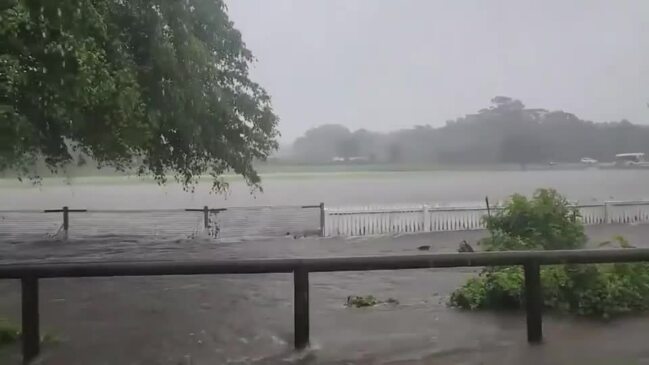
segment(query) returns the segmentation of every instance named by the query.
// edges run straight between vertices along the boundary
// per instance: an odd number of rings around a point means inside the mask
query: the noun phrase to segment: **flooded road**
[[[646,345],[646,334],[649,329],[649,315],[604,322],[547,315],[544,320],[545,344],[531,347],[526,342],[524,313],[463,312],[446,307],[447,296],[477,270],[471,269],[415,270],[311,274],[311,349],[301,353],[293,352],[292,276],[282,274],[179,277],[57,279],[41,280],[42,329],[56,338],[57,343],[45,345],[41,364],[410,364],[649,364],[649,349]],[[236,259],[290,257],[325,257],[359,255],[417,254],[419,245],[430,244],[435,252],[453,252],[462,238],[473,243],[485,233],[474,231],[349,240],[321,239],[283,239],[255,242],[217,244],[208,240],[145,241],[114,237],[99,238],[89,241],[54,242],[50,241],[4,245],[0,248],[0,263],[17,262],[158,259]],[[648,247],[649,226],[594,226],[587,229],[593,245],[620,233],[636,246]],[[0,315],[17,321],[19,317],[19,287],[16,281],[0,281]],[[400,304],[361,309],[344,308],[347,295],[374,295],[380,299],[396,298]],[[2,364],[18,364],[16,347],[0,350]]]

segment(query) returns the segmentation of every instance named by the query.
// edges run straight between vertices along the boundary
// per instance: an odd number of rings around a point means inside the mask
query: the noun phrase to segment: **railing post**
[[[21,279],[22,293],[22,344],[23,364],[28,364],[39,354],[40,350],[39,317],[39,298],[38,279],[34,277],[25,277]]]
[[[527,320],[527,337],[529,343],[540,343],[542,340],[542,311],[543,303],[540,278],[540,265],[536,262],[527,262],[524,266],[525,286],[526,318]]]
[[[605,223],[610,224],[611,222],[610,216],[609,213],[609,204],[608,202],[604,202],[604,219]]]
[[[69,208],[66,206],[65,205],[62,209],[63,215],[63,222],[64,238],[66,239],[68,238],[69,226]]]
[[[209,210],[208,206],[204,206],[203,208],[204,220],[204,227],[206,230],[209,229]]]
[[[294,342],[295,348],[301,350],[307,347],[309,343],[309,273],[304,267],[297,267],[294,272]]]
[[[320,236],[323,237],[325,236],[325,209],[324,202],[321,202],[319,206],[320,210]]]

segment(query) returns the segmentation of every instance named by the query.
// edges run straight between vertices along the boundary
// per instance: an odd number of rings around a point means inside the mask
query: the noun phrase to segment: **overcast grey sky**
[[[228,0],[231,18],[258,60],[252,71],[253,77],[269,91],[281,120],[282,141],[290,142],[309,128],[326,123],[341,123],[352,129],[363,128],[379,131],[388,131],[420,124],[443,125],[445,121],[486,107],[493,96],[504,95],[519,98],[528,106],[565,110],[594,121],[608,121],[626,118],[635,123],[649,123],[649,0],[543,0],[533,1],[511,0],[444,0]]]

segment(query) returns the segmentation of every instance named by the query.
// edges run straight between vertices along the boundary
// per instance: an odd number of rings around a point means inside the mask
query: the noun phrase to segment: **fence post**
[[[63,225],[64,235],[64,239],[66,239],[68,238],[69,226],[69,208],[66,206],[65,205],[62,209],[63,215]]]
[[[21,279],[22,293],[22,311],[21,315],[22,319],[22,346],[23,364],[28,364],[39,354],[40,350],[39,317],[39,298],[38,279],[34,277],[25,277]]]
[[[423,223],[422,228],[424,232],[428,232],[432,231],[430,219],[429,205],[424,204],[422,208],[423,219]]]
[[[304,267],[299,267],[294,270],[294,342],[295,348],[299,350],[306,348],[309,342],[309,273]]]
[[[325,236],[325,209],[324,202],[321,202],[319,206],[320,210],[320,236],[323,237]]]
[[[540,343],[542,340],[542,311],[543,303],[540,279],[540,265],[536,262],[532,261],[524,264],[525,288],[526,314],[527,326],[527,335],[529,343]]]
[[[209,210],[208,206],[204,206],[203,208],[204,220],[204,227],[206,230],[209,229]]]
[[[611,222],[610,216],[609,213],[609,204],[608,202],[604,202],[604,217],[605,223],[610,224]]]

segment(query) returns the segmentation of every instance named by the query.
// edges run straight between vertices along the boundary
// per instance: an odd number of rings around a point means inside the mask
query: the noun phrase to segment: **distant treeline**
[[[313,163],[321,163],[344,159],[358,161],[400,163],[416,162],[454,164],[528,163],[573,162],[587,156],[602,161],[612,161],[616,153],[643,152],[649,154],[649,126],[633,125],[625,120],[607,123],[599,123],[583,120],[568,112],[526,108],[520,100],[501,96],[492,99],[492,105],[478,112],[446,123],[444,127],[418,126],[389,133],[377,133],[362,129],[353,132],[341,125],[330,124],[311,129],[295,141],[293,147],[293,159]]]

